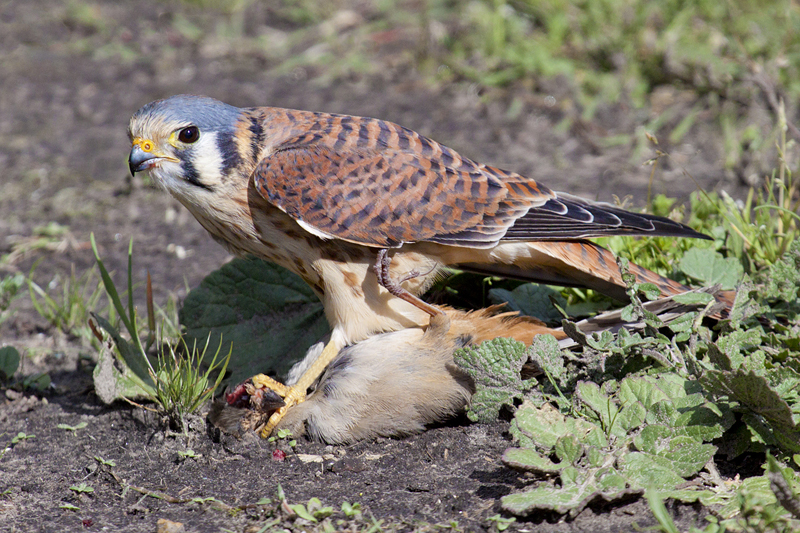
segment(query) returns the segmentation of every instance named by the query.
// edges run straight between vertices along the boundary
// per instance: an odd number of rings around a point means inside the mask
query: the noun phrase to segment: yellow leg
[[[271,415],[269,420],[260,433],[261,438],[268,437],[285,414],[289,408],[300,403],[305,400],[307,390],[319,377],[340,351],[341,346],[332,339],[325,347],[322,352],[294,386],[286,386],[263,374],[256,375],[252,379],[255,386],[259,388],[268,388],[274,391],[282,397],[286,405]]]

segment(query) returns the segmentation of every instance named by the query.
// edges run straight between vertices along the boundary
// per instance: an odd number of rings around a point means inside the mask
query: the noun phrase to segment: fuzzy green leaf
[[[681,270],[689,276],[707,285],[721,284],[723,290],[733,289],[743,276],[743,267],[737,258],[724,258],[712,249],[692,248],[686,252],[680,263]]]
[[[690,477],[699,471],[713,456],[716,450],[715,446],[708,444],[703,444],[693,437],[688,435],[682,428],[675,428],[658,425],[650,425],[643,428],[639,435],[634,438],[634,444],[640,452],[651,455],[652,460],[668,468],[672,468],[675,473],[684,478]]]
[[[735,369],[740,367],[744,361],[742,351],[748,348],[758,347],[761,343],[762,338],[760,329],[755,328],[745,330],[737,330],[720,337],[715,344],[729,359],[731,369]]]
[[[307,349],[329,331],[322,305],[313,291],[301,278],[278,266],[255,258],[233,260],[205,278],[199,287],[189,293],[180,312],[180,321],[186,328],[186,341],[188,346],[204,346],[210,334],[209,347],[216,348],[222,341],[224,353],[233,343],[233,353],[228,366],[230,382],[237,383],[259,372],[284,375],[295,361],[304,355]]]
[[[20,362],[20,355],[17,349],[12,346],[6,346],[0,349],[0,381],[6,381],[10,379],[16,371]]]
[[[607,434],[613,434],[619,436],[623,436],[627,433],[623,428],[615,423],[619,412],[619,408],[616,402],[602,392],[597,384],[590,382],[582,382],[578,384],[577,393],[580,400],[591,410],[584,413],[591,419],[596,420]]]
[[[687,292],[673,296],[673,301],[686,305],[705,305],[714,300],[714,298],[711,294],[704,292]]]
[[[566,300],[560,293],[545,285],[526,283],[511,291],[504,289],[491,289],[488,294],[490,301],[494,304],[505,303],[509,311],[518,311],[524,315],[535,317],[545,322],[558,321],[563,317],[553,304],[554,300],[562,309],[566,307]]]
[[[554,336],[546,334],[534,337],[532,343],[527,352],[530,361],[537,365],[541,368],[558,383],[562,384],[567,376],[567,370],[564,364],[564,357]]]
[[[565,435],[559,438],[554,448],[556,455],[560,460],[569,464],[573,464],[577,462],[583,454],[584,448],[575,436],[570,434],[571,435]]]
[[[504,453],[502,457],[503,463],[512,468],[519,470],[544,474],[551,474],[559,472],[564,467],[563,463],[557,464],[530,448],[509,448]]]
[[[798,299],[798,291],[800,288],[800,239],[796,239],[791,248],[779,261],[772,265],[766,278],[767,283],[763,294],[765,298],[772,298],[781,300],[785,302],[792,302]]]
[[[767,378],[752,371],[739,370],[732,371],[707,370],[701,377],[701,381],[706,388],[715,395],[725,396],[739,404],[757,417],[743,417],[744,421],[767,441],[774,440],[776,444],[792,452],[800,451],[800,429],[796,420],[797,416],[787,402],[775,389]],[[763,426],[762,419],[768,423],[769,427]],[[783,381],[776,378],[777,382]]]
[[[619,460],[618,465],[621,473],[627,477],[635,487],[654,488],[667,490],[672,489],[684,482],[683,478],[675,472],[670,461],[662,460],[652,454],[637,452],[632,452],[623,455]]]
[[[626,434],[636,428],[637,428],[643,424],[646,416],[646,411],[641,403],[637,402],[625,406],[622,408],[617,416],[616,423]]]
[[[499,338],[482,343],[478,346],[461,349],[454,354],[455,363],[469,374],[475,384],[476,390],[467,413],[471,420],[485,422],[496,419],[503,405],[513,406],[514,399],[521,399],[524,392],[532,387],[532,380],[521,380],[520,371],[528,358],[526,345],[513,339]]]
[[[563,485],[559,487],[541,485],[531,490],[505,496],[501,500],[501,507],[506,511],[519,516],[527,516],[537,510],[548,510],[564,514],[569,513],[574,516],[593,500],[600,499],[606,502],[611,502],[624,498],[628,498],[634,490],[627,489],[624,478],[611,471],[602,476],[597,476],[574,470],[576,477],[565,480],[565,475],[561,477]]]
[[[564,514],[580,504],[591,492],[587,491],[585,487],[574,485],[559,488],[545,485],[524,492],[511,494],[501,498],[501,506],[503,510],[519,516],[526,516],[537,510],[549,510]]]
[[[510,427],[511,434],[521,446],[531,448],[537,447],[548,452],[553,449],[560,438],[566,435],[574,435],[581,443],[603,448],[608,445],[608,441],[599,426],[580,418],[566,417],[548,403],[539,408],[526,401],[516,412]]]

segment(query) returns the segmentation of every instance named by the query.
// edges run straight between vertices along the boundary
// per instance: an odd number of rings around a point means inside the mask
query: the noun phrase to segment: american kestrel
[[[266,107],[238,108],[207,97],[180,95],[149,103],[134,114],[129,124],[131,173],[149,170],[154,181],[177,198],[218,241],[235,254],[252,254],[285,267],[302,277],[321,298],[332,330],[331,339],[317,361],[292,389],[271,382],[290,405],[303,400],[307,389],[342,348],[379,333],[423,326],[442,311],[419,298],[445,266],[551,284],[589,287],[619,299],[625,299],[625,288],[612,253],[584,239],[612,235],[639,235],[708,238],[686,226],[663,217],[634,213],[553,191],[533,179],[475,162],[409,129],[377,119]],[[642,282],[654,282],[665,295],[686,291],[686,287],[632,264],[629,270]],[[268,434],[284,412],[280,412],[264,431]]]

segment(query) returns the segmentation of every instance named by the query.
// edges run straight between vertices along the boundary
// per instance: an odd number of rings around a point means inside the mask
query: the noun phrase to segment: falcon
[[[302,277],[321,299],[333,333],[322,353],[291,388],[260,374],[253,381],[274,389],[286,402],[261,432],[268,436],[289,407],[304,400],[306,391],[342,348],[381,333],[428,326],[431,317],[442,316],[443,311],[419,298],[446,266],[555,285],[588,287],[624,301],[626,288],[611,252],[585,239],[613,235],[708,237],[667,218],[632,212],[553,191],[529,177],[472,161],[449,148],[402,126],[378,119],[268,107],[238,108],[204,96],[179,95],[146,104],[131,117],[128,131],[132,146],[128,160],[131,173],[148,170],[153,180],[185,206],[215,239],[236,255],[251,254],[280,265]],[[629,268],[639,282],[655,283],[665,296],[687,291],[686,287],[633,264]]]

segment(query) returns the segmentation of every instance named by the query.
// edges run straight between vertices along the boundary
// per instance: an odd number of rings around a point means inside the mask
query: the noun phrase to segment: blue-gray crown
[[[176,95],[165,99],[155,101],[145,105],[134,114],[134,119],[142,118],[147,116],[160,115],[166,120],[195,125],[202,130],[231,130],[241,111],[240,109],[212,98],[204,96],[188,95]]]

